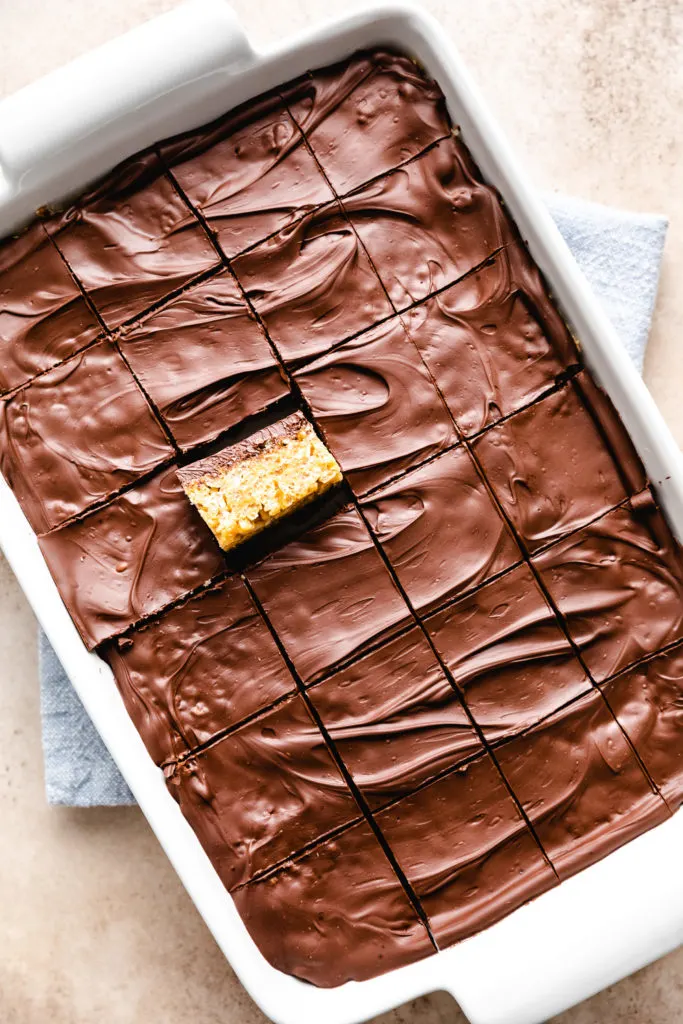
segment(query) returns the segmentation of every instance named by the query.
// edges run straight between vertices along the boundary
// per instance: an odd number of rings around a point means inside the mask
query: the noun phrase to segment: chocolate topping
[[[48,530],[105,498],[172,457],[173,451],[127,366],[110,342],[101,342],[51,370],[0,405],[0,467],[36,532]]]
[[[73,354],[93,340],[100,331],[99,323],[87,305],[60,255],[48,239],[42,226],[36,223],[20,236],[6,241],[0,245],[0,393],[14,388]]]
[[[181,605],[165,612],[159,619],[106,646],[103,655],[110,664],[127,709],[155,762],[161,765],[184,754],[295,690],[295,684],[269,631],[255,607],[243,582],[235,576]]]
[[[359,823],[277,871],[234,892],[233,897],[249,933],[273,967],[322,987],[332,987],[350,980],[361,981],[422,958],[433,951],[426,929],[411,906],[370,827],[364,823]]]
[[[41,549],[67,608],[85,643],[90,649],[213,579],[224,567],[222,555],[210,532],[188,502],[172,466],[148,481],[128,491],[103,508],[39,538]]]
[[[517,809],[490,758],[486,755],[428,785],[413,795],[377,814],[377,822],[403,870],[419,897],[438,945],[442,948],[490,925],[554,884],[554,876]]]
[[[382,545],[409,599],[416,610],[423,611],[476,586],[520,560],[520,553],[502,518],[496,509],[467,450],[460,448],[443,455],[376,492],[363,502],[363,509],[371,528]]]
[[[217,255],[199,222],[195,219],[163,170],[160,161],[151,152],[130,159],[118,167],[75,205],[47,225],[53,240],[109,328],[116,328],[219,262]]]
[[[661,797],[654,792],[616,721],[599,693],[594,690],[559,711],[529,732],[498,749],[497,758],[510,786],[528,814],[535,832],[559,877],[564,878],[587,866],[642,832],[666,819],[670,813]]]
[[[184,449],[209,441],[288,394],[288,389],[264,333],[251,315],[232,277],[225,271],[189,289],[145,320],[127,331],[121,340],[121,348],[136,375],[159,410],[177,443]]]
[[[421,631],[413,629],[310,689],[309,696],[341,757],[370,807],[374,808],[406,795],[434,776],[481,752],[482,745],[467,716],[455,691],[445,676]]]
[[[360,817],[360,812],[301,696],[294,697],[184,762],[168,778],[168,786],[211,859],[225,886],[233,889],[339,827]]]
[[[272,624],[278,633],[296,670],[304,681],[311,682],[336,665],[381,639],[391,630],[410,621],[409,612],[383,563],[361,518],[355,510],[344,510],[271,555],[259,565],[246,571],[246,575]]]
[[[289,363],[320,355],[336,344],[364,330],[392,314],[391,305],[353,229],[337,203],[331,203],[301,220],[235,260],[233,269],[247,296],[262,319],[282,358]]]
[[[521,565],[432,616],[427,622],[429,632],[454,679],[462,691],[469,710],[489,743],[495,743],[524,730],[590,688],[590,683],[528,566]]]

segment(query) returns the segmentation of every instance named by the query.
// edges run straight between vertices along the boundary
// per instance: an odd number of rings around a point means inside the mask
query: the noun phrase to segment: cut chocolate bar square
[[[363,511],[375,535],[381,544],[409,600],[417,611],[424,612],[457,595],[473,588],[521,560],[521,554],[503,519],[497,510],[468,452],[462,447],[440,456],[373,493],[362,502]]]
[[[232,889],[289,857],[332,831],[362,816],[301,695],[293,697],[167,771],[167,784],[227,888]]]
[[[646,777],[618,724],[599,692],[594,690],[559,711],[528,732],[497,749],[496,754],[500,766],[512,790],[528,815],[537,837],[559,877],[563,879],[589,865],[671,815],[668,808]]]
[[[297,373],[296,378],[316,420],[355,493],[361,495],[456,443],[458,439],[452,420],[417,351],[409,339],[399,318],[394,318],[356,337]]]
[[[0,244],[0,393],[13,389],[72,355],[94,340],[101,330],[98,320],[88,306],[66,265],[48,238],[42,225],[35,222],[23,233]]]
[[[35,532],[44,532],[103,500],[173,456],[174,452],[131,372],[112,344],[105,340],[87,349],[33,381],[0,405],[0,469],[16,495]]]
[[[355,510],[347,508],[272,554],[257,566],[246,570],[246,575],[298,673],[305,682],[312,682],[341,662],[352,657],[412,620],[410,613],[374,545],[366,526]]]
[[[295,683],[267,627],[256,608],[242,579],[232,576],[216,586],[167,611],[158,618],[112,642],[103,650],[127,709],[156,764],[161,765],[182,756],[295,690]]]
[[[231,275],[226,271],[189,288],[143,321],[125,331],[120,341],[122,351],[136,375],[154,402],[178,445],[187,450],[198,444],[214,440],[223,432],[235,427],[244,419],[260,412],[289,393],[275,356],[261,327],[257,324]]]
[[[483,746],[468,717],[456,692],[447,679],[421,629],[414,628],[309,689],[309,696],[339,754],[369,806],[375,808],[406,795],[431,778],[482,752]]]
[[[377,814],[376,821],[403,871],[419,898],[437,943],[442,948],[491,925],[555,883],[555,878],[489,756],[486,755],[463,766]]]
[[[109,328],[115,328],[137,316],[198,275],[219,263],[219,258],[202,226],[186,205],[154,154],[148,151],[122,163],[71,208],[46,224],[51,237]]]
[[[40,547],[70,615],[89,649],[121,632],[216,577],[226,567],[222,554],[211,533],[188,501],[177,479],[175,466],[171,466],[144,483],[132,488],[103,507],[40,538]]]
[[[472,594],[448,606],[428,619],[426,625],[437,649],[462,692],[467,706],[488,742],[494,744],[524,730],[592,687],[590,682],[528,566],[523,564],[483,586]]]
[[[235,891],[233,898],[248,931],[268,961],[277,969],[320,987],[333,987],[352,980],[361,981],[430,955],[433,950],[426,928],[413,908],[370,826],[363,822],[318,845],[310,852],[287,863],[277,870]],[[283,928],[288,940],[282,940]]]

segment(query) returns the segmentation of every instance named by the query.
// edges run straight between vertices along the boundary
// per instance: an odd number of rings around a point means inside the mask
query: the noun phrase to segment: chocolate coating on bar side
[[[226,271],[190,288],[139,324],[126,332],[119,343],[133,370],[159,410],[177,443],[184,449],[209,441],[288,394],[288,388],[280,372],[274,355],[262,330],[251,315],[232,277]]]
[[[167,784],[228,890],[242,884],[332,831],[360,817],[359,810],[300,694],[250,722],[167,773]]]
[[[463,447],[445,454],[389,484],[364,500],[363,509],[371,528],[383,547],[409,599],[416,610],[423,611],[476,586],[519,561],[521,556],[517,546],[485,487],[468,452]]]
[[[238,258],[231,265],[247,296],[264,322],[270,337],[284,361],[291,364],[320,355],[341,341],[363,331],[391,315],[393,311],[384,291],[353,229],[336,202],[301,218],[301,220]]]
[[[407,336],[399,318],[393,318],[350,341],[296,374],[296,379],[331,450],[339,462],[354,492],[360,495],[456,443],[457,434],[447,410],[417,352]]]
[[[649,493],[645,492],[635,508],[623,507],[615,510],[534,558],[535,563],[551,596],[566,619],[570,635],[579,648],[592,678],[598,683],[683,636],[683,577],[680,551]]]
[[[172,457],[173,451],[127,366],[111,343],[102,341],[40,377],[0,405],[0,469],[15,493],[34,530],[40,533],[56,526],[123,487]]]
[[[428,785],[413,795],[378,813],[376,821],[402,869],[413,887],[428,917],[431,930],[440,949],[487,927],[555,884],[555,878],[489,757],[485,755]]]
[[[211,580],[225,568],[222,555],[211,533],[191,506],[177,480],[175,467],[171,467],[115,499],[105,507],[39,538],[40,547],[70,615],[89,649],[117,634]]]
[[[644,487],[646,483],[643,470],[631,442],[607,397],[597,389],[584,370],[576,380],[486,432],[474,442],[473,448],[491,486],[529,551],[535,551],[598,517]],[[604,422],[611,444],[608,448],[601,428]]]
[[[156,155],[149,152],[134,157],[120,165],[68,210],[47,225],[53,240],[109,328],[115,328],[142,312],[201,273],[218,264],[218,257],[201,225],[175,189]]]
[[[437,290],[457,280],[485,261],[499,248],[516,240],[517,234],[493,188],[484,184],[464,145],[457,138],[448,138],[401,168],[347,196],[343,205],[396,309],[402,310]]]
[[[309,695],[338,752],[370,807],[375,808],[406,795],[434,776],[483,751],[482,745],[463,708],[459,698],[443,672],[422,632],[417,627],[357,661],[347,668],[310,688]]]
[[[437,649],[462,692],[467,706],[489,743],[496,743],[522,731],[589,689],[591,685],[528,566],[521,565],[427,619],[427,626]]]
[[[304,681],[311,682],[336,665],[383,638],[398,626],[410,622],[411,616],[356,510],[350,509],[339,513],[274,553],[258,565],[246,571],[246,575],[273,626],[276,630],[296,670]]]
[[[361,981],[422,958],[434,951],[426,930],[411,905],[368,823],[359,823],[275,872],[234,892],[233,899],[250,934],[266,958],[275,968],[321,987],[333,987],[350,980]]]
[[[160,618],[109,644],[104,651],[127,709],[155,762],[160,765],[180,756],[295,690],[295,684],[267,627],[255,607],[241,578],[234,577],[162,614]]]
[[[522,244],[516,243],[508,246],[484,266],[445,290],[402,314],[410,335],[420,351],[462,433],[469,436],[532,401],[553,385],[557,376],[579,358],[566,326],[550,298],[539,273]]]
[[[653,790],[617,723],[600,694],[594,690],[558,712],[526,734],[497,749],[496,755],[500,766],[516,796],[528,814],[535,832],[559,877],[563,879],[593,863],[636,836],[669,817],[670,813],[662,798]]]
[[[67,267],[48,238],[41,224],[35,223],[19,236],[5,241],[0,245],[0,393],[16,387],[78,351],[95,338],[100,331],[100,325],[83,298]]]
[[[442,91],[408,58],[379,50],[365,55],[358,55],[339,65],[313,72],[310,77],[289,90],[287,95],[289,108],[302,128],[312,150],[338,196],[398,166],[451,131]]]

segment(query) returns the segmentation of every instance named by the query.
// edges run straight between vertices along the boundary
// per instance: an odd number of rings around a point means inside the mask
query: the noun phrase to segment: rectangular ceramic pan
[[[0,237],[22,224],[38,206],[65,197],[143,146],[209,120],[233,106],[313,67],[333,62],[364,46],[392,45],[415,57],[441,85],[452,117],[489,181],[500,190],[584,350],[586,362],[612,398],[629,430],[675,532],[683,540],[683,464],[679,450],[546,211],[529,186],[441,27],[418,9],[407,5],[376,6],[286,41],[267,51],[254,51],[224,0],[194,0],[28,87],[0,104]],[[473,938],[420,962],[363,983],[349,983],[335,990],[316,989],[270,968],[248,935],[231,900],[163,782],[126,713],[107,665],[86,650],[62,603],[31,530],[10,490],[0,477],[0,544],[71,680],[165,850],[224,953],[251,996],[277,1024],[352,1024],[363,1021],[421,994],[443,989],[451,992],[473,1024],[535,1024],[657,958],[683,941],[683,816],[682,812]]]

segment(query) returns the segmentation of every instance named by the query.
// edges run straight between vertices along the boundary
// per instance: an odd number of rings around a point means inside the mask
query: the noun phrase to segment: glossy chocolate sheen
[[[666,800],[672,812],[677,810],[683,801],[683,744],[680,739],[683,732],[683,650],[680,646],[631,669],[604,684],[601,689],[620,725],[627,735],[647,772]]]
[[[361,495],[458,442],[458,437],[451,418],[418,353],[408,337],[399,318],[393,318],[350,341],[298,372],[295,377],[330,449],[339,463],[355,493]]]
[[[536,268],[522,244],[510,244],[486,264],[450,287],[405,312],[403,318],[411,337],[419,349],[462,433],[469,438],[488,425],[526,405],[553,386],[557,377],[578,360],[578,354],[567,329],[551,299]]]
[[[227,888],[235,888],[334,830],[362,815],[300,694],[245,725],[173,769],[167,769],[167,784]]]
[[[156,405],[176,442],[184,449],[209,441],[288,394],[288,388],[278,368],[277,361],[264,333],[251,314],[233,278],[226,271],[190,288],[143,321],[125,332],[120,342],[122,351],[140,382]]]
[[[387,176],[346,197],[343,205],[397,311],[404,309],[464,276],[504,246],[516,240],[517,234],[494,189],[484,184],[465,147],[458,138],[449,138]]]
[[[533,828],[557,874],[562,879],[582,869],[669,816],[670,812],[645,775],[618,724],[599,692],[593,691],[558,712],[526,734],[499,748],[496,753],[498,762],[514,793],[529,816]]]
[[[555,878],[489,757],[485,755],[432,783],[377,815],[377,823],[427,914],[432,933],[441,949],[490,925],[554,884]]]
[[[629,438],[605,395],[597,390],[584,371],[574,381],[486,432],[474,442],[473,449],[494,492],[528,550],[534,551],[583,526],[642,489],[646,483],[643,471]]]
[[[297,126],[279,96],[272,95],[248,109],[243,108],[196,132],[192,132],[161,147],[162,156],[191,203],[202,213],[225,255],[230,258],[300,218],[306,212],[333,199],[333,192],[320,171]]]
[[[302,680],[311,682],[341,662],[357,654],[401,624],[407,624],[411,617],[361,518],[355,510],[349,509],[339,513],[272,554],[260,564],[246,571],[247,577]]]
[[[341,195],[409,160],[435,141],[450,134],[450,125],[443,96],[437,84],[429,80],[415,63],[403,56],[376,50],[342,65],[317,71],[286,92],[289,108],[305,134],[310,147],[337,195]]]
[[[157,157],[149,152],[125,161],[67,211],[46,224],[51,237],[108,327],[115,328],[139,314],[198,275],[218,264],[219,259],[203,228],[174,187]]]
[[[333,987],[352,980],[361,981],[423,958],[434,951],[427,931],[409,902],[370,826],[360,822],[275,872],[234,892],[233,899],[250,934],[268,961],[277,969],[320,987]]]
[[[467,716],[458,696],[443,672],[421,630],[416,627],[310,689],[309,696],[337,750],[369,806],[375,808],[406,795],[434,776],[482,752],[483,747]]]
[[[144,483],[129,490],[104,507],[40,538],[40,547],[70,615],[89,649],[185,596],[200,585],[207,583],[225,568],[222,554],[211,533],[188,501],[176,477],[175,467],[171,466]]]
[[[88,306],[62,258],[49,240],[41,224],[35,223],[19,236],[7,240],[0,245],[0,393],[23,384],[37,374],[60,362],[90,343],[100,332],[100,325]]]
[[[463,448],[458,448],[407,474],[363,500],[362,507],[371,528],[381,544],[414,609],[423,611],[476,586],[521,560],[521,554],[505,523],[499,514],[468,452]]]
[[[591,684],[528,566],[521,565],[429,618],[426,624],[436,647],[464,696],[465,702],[488,742],[493,744],[521,732],[590,688]]]
[[[300,220],[234,261],[233,269],[248,298],[263,321],[271,339],[285,362],[290,364],[321,355],[338,343],[365,330],[391,315],[393,311],[388,299],[353,228],[337,203],[331,203]]]
[[[41,533],[84,511],[171,458],[174,453],[146,400],[121,356],[109,342],[101,342],[57,366],[0,404],[0,467],[35,531]]]
[[[242,579],[233,576],[217,586],[162,614],[158,619],[112,642],[102,653],[113,669],[116,682],[128,711],[156,764],[161,765],[183,755],[295,690],[295,684],[264,621],[256,609]]]
[[[628,506],[617,509],[535,557],[534,561],[551,596],[566,620],[570,634],[576,644],[593,679],[598,683],[683,636],[683,567],[680,551],[649,494],[645,492],[635,509]]]

